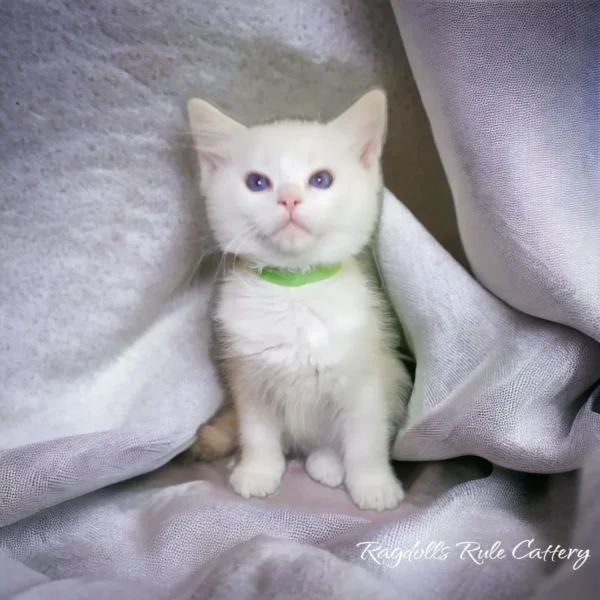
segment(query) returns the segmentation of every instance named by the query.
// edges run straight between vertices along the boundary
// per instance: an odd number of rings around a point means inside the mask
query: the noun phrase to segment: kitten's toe
[[[263,461],[259,462],[247,462],[241,461],[232,471],[229,481],[232,488],[235,492],[245,498],[256,497],[266,497],[276,492],[280,485],[285,469],[285,461],[269,463]]]
[[[400,504],[404,497],[404,492],[402,486],[393,474],[391,470],[383,470],[376,472],[363,472],[346,478],[345,484],[353,501],[360,509],[381,511],[394,509]]]
[[[313,451],[308,457],[305,464],[305,469],[310,477],[326,486],[334,488],[340,486],[343,481],[345,471],[340,459],[336,454],[329,450],[325,449]]]

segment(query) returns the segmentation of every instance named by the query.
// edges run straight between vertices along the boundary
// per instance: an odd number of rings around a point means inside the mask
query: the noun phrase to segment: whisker
[[[230,254],[231,250],[236,244],[238,248],[238,253],[242,246],[253,232],[251,227],[250,231],[246,231],[242,232],[239,236],[235,236],[227,245],[222,252],[222,254],[218,266],[217,265],[216,277],[218,277],[223,267],[224,270],[226,261]]]
[[[236,251],[233,255],[233,257],[234,263],[237,258],[242,246],[248,241],[252,239],[254,239],[255,235],[258,231],[255,226],[252,225],[249,230],[248,234],[240,243]]]
[[[198,260],[195,264],[185,281],[185,286],[188,287],[191,283],[199,270],[203,262],[206,257],[217,253],[212,251],[215,250],[211,248],[201,253],[201,254]]]

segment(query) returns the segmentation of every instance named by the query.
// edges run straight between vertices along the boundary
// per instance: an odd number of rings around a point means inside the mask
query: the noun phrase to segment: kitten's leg
[[[390,386],[382,377],[371,376],[354,387],[346,389],[352,395],[344,401],[343,420],[344,464],[346,471],[345,484],[354,503],[361,509],[381,511],[396,508],[404,497],[402,486],[396,477],[390,464],[389,451],[389,410]]]
[[[276,492],[280,485],[285,469],[285,460],[281,446],[281,427],[271,409],[258,398],[252,396],[251,392],[247,388],[244,401],[236,401],[240,428],[241,454],[240,460],[233,470],[230,477],[230,484],[234,491],[245,498],[254,497],[264,497]]]
[[[344,468],[340,457],[330,449],[324,448],[312,451],[308,457],[305,464],[305,469],[310,477],[326,486],[334,488],[340,486],[344,478]]]

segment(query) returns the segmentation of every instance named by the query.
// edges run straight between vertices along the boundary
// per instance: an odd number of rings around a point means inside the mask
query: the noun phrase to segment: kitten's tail
[[[227,457],[234,453],[238,446],[238,417],[234,405],[230,404],[226,404],[207,422],[198,429],[196,441],[186,452],[187,458],[197,461],[203,461],[208,462]]]

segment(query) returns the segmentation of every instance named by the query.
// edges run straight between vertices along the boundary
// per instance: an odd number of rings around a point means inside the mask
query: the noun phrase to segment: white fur
[[[236,366],[228,375],[239,415],[242,453],[229,481],[236,492],[246,497],[269,495],[277,490],[285,469],[284,450],[291,449],[307,455],[306,469],[311,477],[334,488],[344,482],[355,503],[361,508],[381,510],[397,507],[404,494],[389,464],[390,425],[402,415],[410,386],[409,377],[395,350],[396,339],[385,318],[382,300],[354,258],[370,239],[378,217],[378,192],[381,186],[379,161],[385,130],[386,105],[384,93],[374,90],[331,123],[283,122],[247,129],[198,99],[189,102],[190,119],[202,168],[202,190],[206,198],[211,226],[223,250],[242,257],[251,264],[234,268],[222,283],[215,315],[223,340],[223,358]],[[280,286],[261,279],[251,267],[274,266],[301,269],[332,262],[344,262],[341,270],[329,279],[297,287]],[[304,229],[291,226],[279,229],[286,220],[285,208],[277,204],[278,195],[291,189],[302,199],[296,214]],[[244,186],[247,172],[260,172],[271,179],[272,189],[253,193]],[[312,189],[307,183],[312,173],[325,168],[335,176],[330,189]]]

